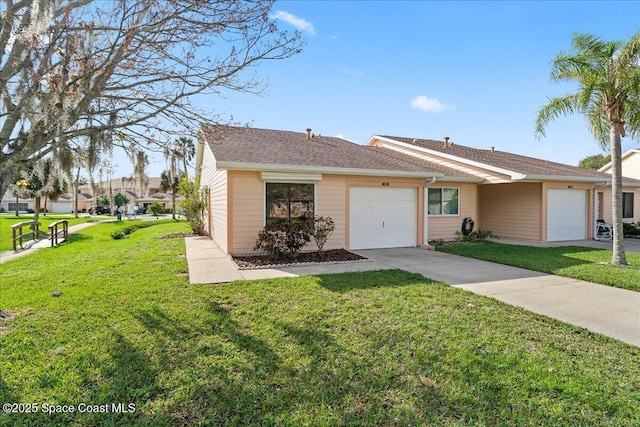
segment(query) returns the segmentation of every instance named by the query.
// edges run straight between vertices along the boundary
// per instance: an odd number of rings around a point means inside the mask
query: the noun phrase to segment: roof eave
[[[253,171],[284,172],[294,172],[307,173],[312,172],[319,173],[345,175],[385,176],[392,177],[421,178],[442,178],[445,174],[438,172],[426,172],[395,170],[371,169],[349,168],[330,167],[314,166],[273,164],[259,163],[232,162],[217,161],[217,169]]]
[[[586,177],[574,176],[552,175],[530,174],[524,174],[522,180],[538,180],[559,181],[582,182],[602,183],[608,181],[607,177]]]
[[[443,182],[460,182],[477,183],[481,183],[485,181],[485,179],[484,178],[476,177],[466,177],[446,176],[446,175],[438,179],[438,182],[442,181]]]

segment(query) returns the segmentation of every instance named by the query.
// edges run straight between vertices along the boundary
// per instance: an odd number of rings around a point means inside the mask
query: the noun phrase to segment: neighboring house
[[[150,177],[143,188],[139,188],[133,179],[126,178],[115,178],[109,181],[101,182],[98,185],[98,191],[99,195],[108,195],[111,193],[123,193],[129,200],[130,204],[148,207],[151,203],[159,203],[167,209],[172,209],[172,192],[163,192],[161,185],[161,178],[157,177]],[[176,195],[176,202],[178,205],[180,201],[184,200],[184,196]]]
[[[589,239],[593,237],[595,219],[612,220],[606,213],[611,212],[610,175],[600,172],[496,150],[492,147],[485,150],[467,147],[440,141],[383,136],[373,136],[367,144],[391,149],[401,153],[452,167],[483,178],[477,186],[478,214],[476,221],[477,226],[503,237],[542,241],[559,241]],[[623,181],[624,190],[637,200],[640,196],[640,181],[626,177]],[[629,213],[637,218],[640,208],[631,206]],[[429,221],[432,225],[442,218],[432,216]]]
[[[364,147],[341,139],[308,133],[221,126],[204,126],[201,130],[196,161],[197,180],[208,195],[208,232],[225,253],[252,253],[259,230],[275,218],[297,216],[307,213],[334,218],[336,229],[325,248],[358,249],[423,245],[433,239],[453,239],[465,216],[473,218],[477,228],[493,231],[497,236],[540,241],[592,239],[597,210],[594,202],[601,191],[610,185],[609,176],[604,173],[489,149],[483,150],[459,146],[449,142],[381,136],[373,136]],[[626,188],[640,198],[640,180],[625,180]]]
[[[172,192],[163,192],[160,185],[161,179],[157,177],[151,177],[143,188],[137,188],[133,180],[126,178],[118,178],[97,183],[98,195],[108,195],[111,191],[114,195],[119,192],[129,198],[131,204],[138,205],[146,207],[155,202],[162,204],[167,209],[172,209]],[[72,194],[64,194],[55,201],[47,200],[46,206],[47,212],[73,212],[75,200]],[[87,212],[91,207],[96,205],[90,184],[86,184],[78,187],[78,212]],[[0,202],[0,207],[6,212],[15,212],[16,199],[12,190],[8,190]],[[20,198],[18,204],[19,211],[24,212],[35,209],[35,200],[31,198]],[[176,203],[184,199],[184,196],[176,195]],[[42,201],[44,208],[44,197]]]
[[[623,220],[626,222],[636,222],[640,221],[640,195],[630,188],[623,188]],[[640,150],[636,149],[632,149],[621,155],[622,174],[625,179],[630,178],[640,180]],[[612,219],[611,203],[603,203],[601,209],[601,216],[609,223]],[[601,197],[605,200],[610,200],[611,196],[611,189],[607,188],[602,191]],[[610,162],[598,170],[608,174],[612,174],[612,166]]]

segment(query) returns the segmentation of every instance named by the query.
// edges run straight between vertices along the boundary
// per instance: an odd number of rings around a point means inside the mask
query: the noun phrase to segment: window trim
[[[27,202],[18,202],[18,211],[21,212],[27,212],[29,208],[29,203]],[[16,202],[7,202],[8,204],[8,211],[6,212],[15,212],[15,208]],[[21,207],[25,207],[25,209],[21,209]]]
[[[313,185],[313,213],[314,217],[317,216],[317,186],[315,181],[311,181],[302,179],[295,180],[263,180],[263,190],[262,213],[262,227],[266,227],[267,215],[266,209],[267,199],[267,195],[266,188],[267,184],[308,184]]]
[[[623,191],[622,194],[622,207],[621,205],[623,219],[634,219],[635,211],[635,192],[631,191]],[[631,216],[629,217],[625,216],[625,195],[627,195],[628,194],[632,195],[631,196]]]
[[[427,187],[427,193],[425,198],[426,202],[425,208],[428,216],[439,217],[453,217],[461,215],[460,202],[461,198],[461,194],[460,187]],[[446,213],[433,214],[429,212],[429,192],[432,190],[439,190],[441,195],[440,200],[440,211],[444,213],[444,204],[443,206],[444,201],[442,195],[444,190],[456,190],[458,197],[458,206],[457,213],[453,214],[444,214]]]

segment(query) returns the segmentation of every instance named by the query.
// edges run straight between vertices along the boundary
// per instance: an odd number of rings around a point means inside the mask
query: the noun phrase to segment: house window
[[[428,188],[428,215],[459,215],[459,188]]]
[[[266,215],[266,225],[271,225],[283,222],[289,222],[293,219],[300,218],[312,218],[314,214],[314,184],[290,183],[266,183],[266,207],[265,211]]]
[[[630,192],[623,192],[622,197],[622,206],[623,218],[628,219],[634,219],[634,193]]]
[[[18,211],[27,211],[28,209],[28,203],[18,203]],[[16,203],[8,203],[8,211],[15,211],[16,209]]]

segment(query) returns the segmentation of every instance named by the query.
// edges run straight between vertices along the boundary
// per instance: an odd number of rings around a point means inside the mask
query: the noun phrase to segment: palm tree
[[[634,139],[640,137],[640,31],[627,42],[605,42],[592,35],[574,33],[571,49],[568,53],[560,52],[553,62],[550,78],[554,81],[572,81],[578,83],[578,92],[553,98],[539,111],[536,122],[536,135],[545,137],[545,129],[550,121],[560,116],[576,113],[583,114],[586,118],[591,132],[602,147],[610,149],[612,166],[612,198],[614,235],[612,265],[626,265],[623,236],[622,200],[621,138],[627,135]]]
[[[172,189],[172,219],[176,220],[175,219],[176,211],[175,201],[176,197],[177,183],[179,182],[179,173],[177,165],[177,161],[182,158],[180,150],[176,146],[172,147],[167,144],[164,148],[164,156],[169,165],[167,172],[168,175],[170,188]]]
[[[181,137],[175,140],[174,144],[178,153],[178,157],[182,160],[183,164],[184,171],[184,175],[188,180],[188,164],[194,159],[196,148],[193,139],[186,137]]]

